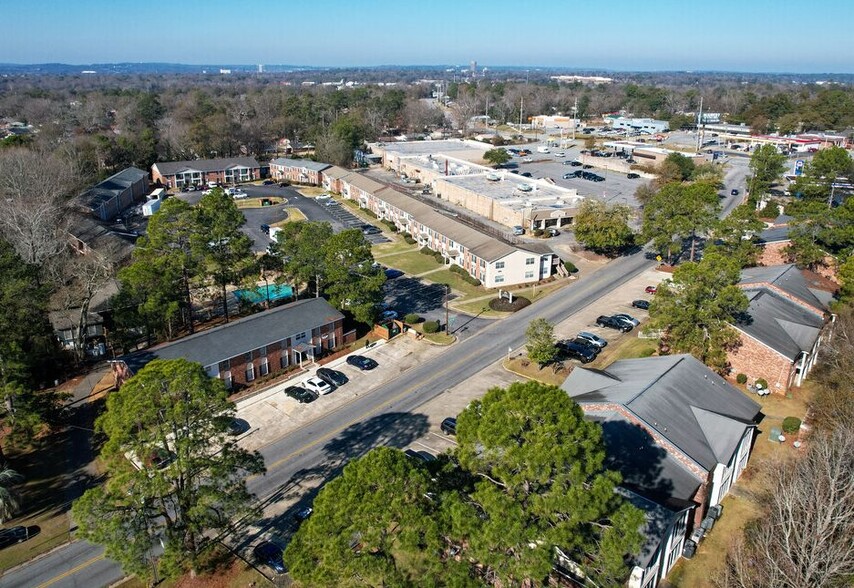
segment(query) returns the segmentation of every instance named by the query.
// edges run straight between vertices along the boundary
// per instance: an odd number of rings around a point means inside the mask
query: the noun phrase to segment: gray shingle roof
[[[620,472],[623,479],[622,485],[660,503],[666,503],[675,499],[682,502],[689,502],[703,481],[688,469],[675,457],[658,445],[649,433],[639,426],[631,422],[616,411],[590,411],[585,413],[586,417],[602,426],[604,443],[606,448],[606,468]]]
[[[585,368],[576,368],[563,383],[562,388],[581,405],[608,403],[621,405],[704,469],[710,471],[719,463],[727,463],[738,444],[744,431],[758,415],[761,407],[692,356],[686,354],[617,361],[602,372],[609,377],[599,379],[598,387]]]
[[[287,167],[304,168],[313,171],[319,172],[331,167],[329,164],[306,159],[277,158],[270,161],[270,165],[278,165]]]
[[[200,159],[201,160],[166,162],[156,162],[152,167],[156,167],[160,174],[166,176],[190,170],[205,172],[216,172],[237,167],[256,168],[260,167],[258,163],[254,157],[234,157],[232,158]]]
[[[343,318],[342,314],[336,310],[323,298],[315,298],[295,302],[237,320],[184,338],[173,342],[160,345],[125,357],[125,361],[135,372],[153,359],[170,359],[183,358],[209,366],[265,345],[269,345],[291,336]]]
[[[790,240],[789,231],[790,233],[790,227],[786,226],[779,226],[777,227],[773,227],[767,228],[759,233],[757,236],[759,244],[764,244],[782,242]]]
[[[812,292],[806,279],[798,268],[792,264],[770,266],[760,266],[743,269],[739,286],[746,286],[752,284],[769,284],[813,307],[820,311],[826,310],[825,306]]]
[[[823,318],[768,288],[745,289],[749,302],[745,319],[737,322],[735,326],[750,336],[768,346],[793,361],[797,359],[801,352],[810,351],[819,335],[824,323]]]
[[[624,488],[617,488],[617,492],[627,499],[632,505],[642,510],[645,515],[645,523],[641,531],[644,537],[644,543],[640,551],[633,556],[634,563],[645,568],[649,566],[653,557],[658,550],[668,531],[685,509],[681,508],[670,509]]]

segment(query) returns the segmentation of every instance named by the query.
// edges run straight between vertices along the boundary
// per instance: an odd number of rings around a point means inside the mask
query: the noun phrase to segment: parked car
[[[569,340],[569,343],[586,348],[595,355],[598,355],[601,350],[598,346],[594,345],[587,340],[579,337]]]
[[[650,302],[647,300],[643,299],[639,299],[632,302],[632,306],[639,309],[648,310],[649,308]]]
[[[628,173],[627,176],[628,179],[636,179],[640,178],[640,175],[636,173]]]
[[[329,368],[321,367],[316,371],[316,376],[328,384],[332,386],[338,387],[342,386],[348,382],[347,376],[342,372]]]
[[[310,392],[320,395],[324,395],[332,392],[332,386],[322,379],[316,376],[312,376],[303,381],[302,386]]]
[[[270,225],[266,224],[261,224],[260,226],[260,230],[265,234],[269,236],[270,232]]]
[[[592,169],[593,167],[593,165],[587,164],[583,164],[583,169]]]
[[[613,317],[623,320],[627,321],[636,327],[640,324],[639,320],[626,313],[618,313],[613,315]]]
[[[557,152],[553,155],[557,158],[560,158],[565,157],[565,152],[561,151]]]
[[[281,187],[286,187],[290,186],[290,185],[289,181],[281,180],[283,181],[279,181],[278,185]]]
[[[371,370],[378,366],[377,362],[370,358],[364,356],[358,355],[351,355],[346,358],[346,363],[359,369],[365,371]]]
[[[448,417],[443,420],[440,426],[442,432],[447,435],[456,435],[456,418],[452,417]]]
[[[285,568],[283,560],[283,549],[270,541],[264,541],[253,548],[253,554],[257,562],[268,566],[276,572],[281,573],[285,573]]]
[[[550,237],[554,237],[560,235],[560,231],[556,228],[552,227],[547,229],[546,232]]]
[[[656,294],[657,290],[657,286],[647,286],[645,289],[645,293],[650,294]]]
[[[285,395],[294,399],[301,403],[309,403],[314,401],[317,397],[316,395],[303,387],[294,385],[286,387],[284,391]]]
[[[571,359],[577,359],[583,363],[589,363],[595,359],[596,355],[588,346],[579,344],[572,341],[559,341],[556,345],[562,354]]]
[[[380,315],[380,319],[384,321],[394,320],[398,318],[398,313],[393,310],[384,310]]]
[[[579,176],[579,174],[576,170],[575,172],[570,172],[563,174],[562,178],[564,179],[568,179],[575,178]]]
[[[732,189],[731,191],[731,195],[733,196],[737,196],[739,194],[739,190],[737,189]]]
[[[241,191],[236,191],[232,193],[232,198],[237,199],[244,199],[248,197],[248,193]]]
[[[530,178],[532,177],[532,173],[530,172],[522,172],[520,175],[524,177]]]
[[[306,520],[310,517],[313,512],[313,508],[309,506],[308,507],[304,507],[298,510],[293,516],[294,520],[298,523],[300,523]]]
[[[381,229],[369,224],[365,224],[360,227],[364,235],[368,235],[379,234],[382,232]]]
[[[562,165],[566,165],[568,166],[575,165],[576,162],[568,160],[564,160],[562,163]]]
[[[569,162],[571,166],[575,167],[579,167],[583,165],[582,161],[574,160],[570,162]]]
[[[522,235],[526,232],[525,231],[523,227],[519,225],[517,225],[513,227],[513,235],[517,236]]]
[[[232,436],[237,436],[244,433],[250,429],[250,425],[246,420],[228,415],[223,415],[217,418],[227,429],[228,434]]]
[[[576,334],[576,339],[581,339],[586,341],[595,346],[600,348],[604,348],[608,344],[607,340],[592,333],[583,331]]]
[[[388,280],[395,279],[404,275],[404,272],[400,270],[389,268],[383,270]]]
[[[17,526],[1,529],[0,530],[0,548],[4,548],[14,544],[23,542],[29,538],[29,532],[27,527],[23,526]]]
[[[596,324],[600,327],[609,328],[625,332],[631,331],[633,327],[630,323],[623,321],[612,316],[602,315],[596,319]]]
[[[261,183],[264,185],[273,185],[276,183],[275,180],[270,179],[266,179]]]

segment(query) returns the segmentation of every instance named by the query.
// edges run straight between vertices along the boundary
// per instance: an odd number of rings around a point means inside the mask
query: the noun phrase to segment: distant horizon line
[[[416,68],[430,69],[449,68],[458,68],[465,72],[470,68],[470,64],[388,64],[368,65],[364,64],[344,65],[317,65],[270,63],[192,63],[165,61],[118,61],[112,62],[68,63],[62,62],[0,62],[0,67],[24,67],[57,66],[78,68],[115,66],[124,65],[177,66],[199,68],[257,68],[258,64],[265,67],[288,68],[307,70],[385,69]],[[854,72],[835,71],[824,71],[818,72],[796,71],[752,70],[724,69],[645,68],[637,69],[622,69],[611,67],[586,67],[551,65],[512,65],[478,64],[478,70],[486,69],[513,70],[562,70],[576,72],[638,73],[751,74],[786,75],[814,76],[852,75]],[[280,72],[260,72],[264,73],[282,73]]]

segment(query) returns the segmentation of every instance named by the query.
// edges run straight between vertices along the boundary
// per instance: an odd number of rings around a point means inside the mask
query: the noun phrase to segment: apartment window
[[[526,265],[534,265],[536,261],[536,258],[530,257],[532,258],[526,258]]]
[[[494,281],[496,282],[494,283],[503,283],[504,281],[504,276],[496,276]]]
[[[501,261],[500,262],[496,262],[495,267],[497,269],[504,269],[505,265],[505,262]]]
[[[245,361],[248,362],[252,362],[253,358],[253,353],[250,351],[245,354]]]
[[[226,389],[230,390],[233,386],[233,381],[232,376],[230,371],[225,371],[223,374],[223,379]]]
[[[294,340],[298,342],[306,339],[306,333],[300,333],[294,337]]]
[[[284,347],[281,355],[280,358],[280,365],[281,369],[285,369],[288,367],[289,363],[289,359],[287,351],[286,351]]]
[[[524,276],[526,279],[530,279],[534,278],[534,272],[532,271],[527,271]]]
[[[265,376],[268,375],[269,371],[269,365],[267,357],[263,357],[260,364],[259,368],[259,372],[261,376]]]
[[[259,348],[259,356],[261,357],[265,357],[267,354],[267,347],[266,345]]]
[[[246,382],[250,382],[254,380],[255,378],[255,368],[253,364],[250,364],[246,366],[245,374],[245,378]]]

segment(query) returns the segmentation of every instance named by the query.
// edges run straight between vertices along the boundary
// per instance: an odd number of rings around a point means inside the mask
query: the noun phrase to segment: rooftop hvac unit
[[[722,514],[723,506],[719,504],[711,507],[708,509],[707,516],[712,518],[716,520],[720,518]]]
[[[701,523],[700,527],[707,532],[713,529],[715,523],[715,519],[709,516],[706,516]]]
[[[693,541],[688,540],[683,547],[682,556],[688,559],[692,559],[695,553],[697,548],[697,544]]]

